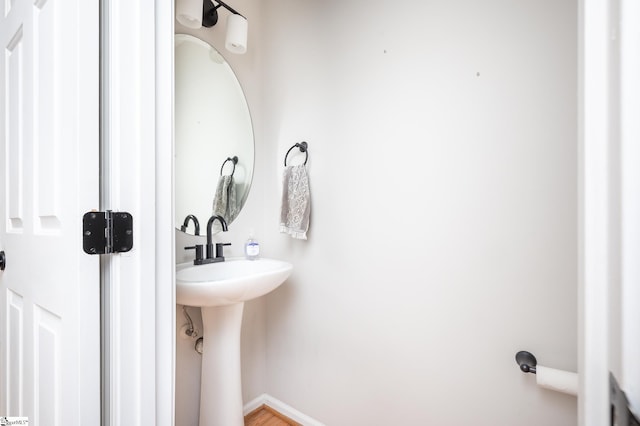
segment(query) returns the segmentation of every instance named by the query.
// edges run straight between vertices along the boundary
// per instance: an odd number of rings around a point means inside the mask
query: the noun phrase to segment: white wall
[[[264,214],[263,252],[294,262],[293,278],[267,298],[266,392],[329,425],[461,424],[568,425],[576,423],[576,399],[535,387],[535,377],[519,372],[513,356],[521,348],[534,352],[542,364],[576,371],[577,153],[576,118],[576,5],[574,1],[439,0],[420,2],[270,0],[263,9],[261,48],[264,76],[261,114],[264,149],[256,179],[268,183],[260,187]],[[282,157],[293,142],[309,141],[309,169],[313,195],[312,223],[308,242],[294,241],[277,233],[279,190]]]
[[[249,54],[239,57],[227,55],[247,94],[256,130],[256,168],[247,206],[222,239],[233,243],[230,254],[239,254],[249,226],[255,228],[264,255],[293,261],[293,277],[269,297],[246,305],[243,330],[243,395],[246,402],[264,392],[329,425],[565,425],[576,424],[576,399],[535,387],[535,377],[519,372],[513,357],[521,348],[534,352],[542,364],[576,371],[577,156],[576,115],[576,1],[438,0],[419,2],[272,0],[265,2],[238,0],[233,6],[250,16]],[[309,241],[295,241],[277,231],[283,154],[292,144],[309,141],[313,209]],[[200,367],[178,339],[176,425],[194,424]],[[220,35],[200,33],[215,45]],[[183,241],[177,237],[179,262]],[[175,317],[183,323],[180,306]]]

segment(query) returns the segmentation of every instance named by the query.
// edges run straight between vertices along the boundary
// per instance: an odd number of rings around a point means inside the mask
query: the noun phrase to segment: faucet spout
[[[195,229],[195,235],[200,235],[200,227],[199,222],[195,215],[191,214],[189,214],[185,219],[183,224],[181,227],[181,231],[185,233],[188,226],[190,220],[193,221]]]
[[[212,226],[216,219],[220,222],[222,229],[224,232],[228,231],[227,223],[223,217],[218,215],[214,215],[209,218],[207,225],[207,243],[210,244],[212,243]]]
[[[209,218],[207,225],[207,236],[206,255],[206,259],[214,259],[213,247],[212,238],[212,227],[213,223],[217,220],[219,221],[224,232],[228,231],[228,227],[225,220],[222,216],[214,215]]]

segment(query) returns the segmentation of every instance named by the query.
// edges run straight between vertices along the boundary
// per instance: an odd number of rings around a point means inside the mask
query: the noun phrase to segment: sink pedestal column
[[[241,327],[244,302],[231,305],[211,307],[202,307],[203,333],[204,338],[203,345],[199,426],[244,426],[241,384],[241,366],[240,345]]]

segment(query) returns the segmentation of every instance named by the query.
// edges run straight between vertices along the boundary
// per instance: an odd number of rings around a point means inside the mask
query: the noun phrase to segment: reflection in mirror
[[[220,53],[207,43],[190,35],[175,34],[175,227],[191,234],[195,234],[195,223],[205,224],[212,214],[222,215],[229,224],[236,218],[245,202],[250,189],[254,163],[254,141],[252,125],[248,107],[243,91],[233,71]],[[198,221],[186,220],[189,215],[194,215]]]

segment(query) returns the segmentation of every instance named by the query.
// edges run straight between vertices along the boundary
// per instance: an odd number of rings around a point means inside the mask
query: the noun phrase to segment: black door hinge
[[[83,249],[86,254],[108,254],[126,252],[131,251],[133,244],[133,219],[131,214],[126,212],[113,212],[109,210],[105,212],[98,211],[85,213],[83,217]]]

